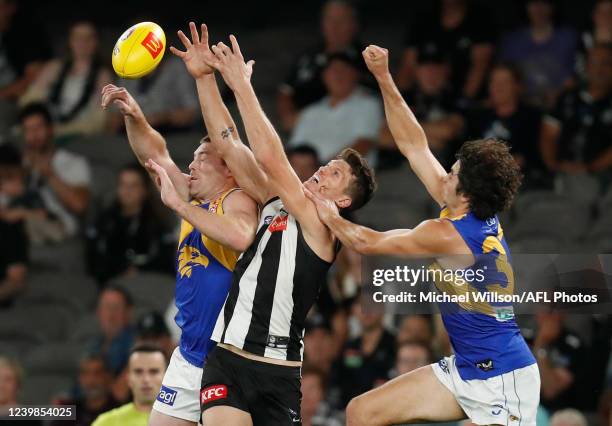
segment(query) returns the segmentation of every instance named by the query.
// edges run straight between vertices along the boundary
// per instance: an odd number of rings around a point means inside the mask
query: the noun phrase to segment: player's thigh
[[[216,406],[210,408],[203,412],[202,417],[202,422],[203,426],[214,426],[218,425],[231,426],[253,426],[253,422],[249,413],[234,407],[226,406]]]
[[[347,426],[368,425],[388,425],[418,421],[423,422],[430,421],[435,422],[460,420],[466,416],[453,395],[436,377],[430,365],[416,370],[398,377],[378,387],[351,400],[347,409]]]
[[[197,422],[193,422],[188,420],[182,419],[165,414],[158,411],[152,408],[151,414],[149,418],[148,426],[197,426]]]

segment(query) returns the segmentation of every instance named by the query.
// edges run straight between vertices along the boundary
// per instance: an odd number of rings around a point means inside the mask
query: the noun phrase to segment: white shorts
[[[200,392],[203,369],[195,366],[186,361],[177,347],[174,351],[171,358],[162,382],[162,386],[152,408],[161,413],[174,417],[194,422],[199,422],[201,412],[200,409]]]
[[[438,380],[455,396],[458,403],[466,414],[475,424],[482,425],[500,424],[510,426],[535,426],[540,394],[540,377],[538,368],[536,364],[514,370],[510,372],[484,380],[477,379],[464,381],[459,375],[455,362],[455,355],[441,359],[438,363],[430,364]]]

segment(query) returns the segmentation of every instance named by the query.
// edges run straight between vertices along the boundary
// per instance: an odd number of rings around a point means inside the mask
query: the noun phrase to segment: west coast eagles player
[[[258,208],[256,203],[238,187],[228,167],[206,137],[194,153],[194,158],[189,167],[189,175],[183,174],[170,157],[163,137],[149,125],[138,104],[124,88],[108,85],[103,90],[102,107],[115,103],[123,114],[130,144],[140,163],[146,166],[161,192],[162,201],[182,218],[180,237],[177,253],[176,300],[178,311],[175,320],[182,331],[179,346],[173,354],[150,418],[149,425],[156,426],[162,425],[185,426],[198,424],[200,416],[200,390],[203,363],[208,353],[215,345],[210,339],[215,323],[230,288],[233,270],[239,255],[253,242],[258,220]],[[212,95],[206,100],[222,112],[215,123],[205,122],[212,135],[219,135],[218,129],[236,128],[222,102],[216,84],[211,89],[209,80],[202,85],[202,79],[207,78],[200,68],[188,66],[195,53],[191,48],[186,52],[179,52],[189,71],[196,80],[199,93],[205,85]],[[200,100],[204,109],[204,98],[200,92]],[[178,36],[186,39],[182,32]]]
[[[484,280],[461,286],[456,282],[436,282],[437,289],[452,294],[483,292],[512,293],[514,284],[508,247],[496,214],[509,206],[520,184],[520,170],[505,144],[495,140],[466,141],[457,154],[458,159],[448,174],[431,153],[423,130],[402,98],[388,71],[388,50],[370,45],[363,53],[367,66],[377,79],[383,95],[387,121],[397,145],[429,192],[442,208],[441,218],[424,221],[414,228],[379,232],[353,224],[341,218],[335,205],[312,193],[308,195],[316,203],[320,217],[343,243],[364,254],[380,254],[437,259],[435,266],[443,269],[484,270]],[[540,379],[537,365],[515,322],[511,305],[497,304],[448,304],[441,306],[442,317],[454,351],[454,355],[401,376],[352,400],[347,407],[347,425],[387,425],[403,423],[451,421],[468,417],[478,425],[499,424],[517,426],[535,425],[540,389]]]

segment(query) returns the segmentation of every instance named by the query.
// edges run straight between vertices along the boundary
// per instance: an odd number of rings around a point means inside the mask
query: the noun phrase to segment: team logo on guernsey
[[[202,267],[206,268],[209,263],[208,257],[203,254],[196,248],[192,247],[187,244],[180,249],[178,258],[179,260],[178,271],[182,279],[186,276],[189,278],[191,277],[193,268],[198,267]]]
[[[493,367],[493,362],[491,359],[487,359],[476,363],[476,367],[482,370],[483,371],[488,371],[493,370],[494,366]]]
[[[285,231],[287,228],[288,218],[288,214],[285,210],[281,210],[279,216],[276,217],[271,223],[268,228],[270,232]]]
[[[200,394],[201,400],[201,404],[209,403],[215,400],[227,398],[227,387],[224,385],[214,385],[209,387],[202,389]]]
[[[156,399],[160,402],[167,405],[173,406],[174,403],[176,399],[177,391],[162,385],[159,393]]]

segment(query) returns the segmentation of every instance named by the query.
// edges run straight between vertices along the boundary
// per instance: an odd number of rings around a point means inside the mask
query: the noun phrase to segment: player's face
[[[25,144],[27,148],[37,150],[45,148],[49,145],[53,137],[52,127],[48,125],[42,115],[35,114],[25,118],[22,125],[23,136]]]
[[[350,166],[343,160],[339,160],[335,159],[318,169],[316,173],[307,180],[304,184],[307,189],[314,193],[317,193],[327,199],[334,200],[339,207],[344,208],[348,207],[351,201],[350,197],[346,195],[346,191],[353,178]]]
[[[347,47],[352,42],[358,27],[353,12],[349,6],[337,3],[331,3],[325,7],[322,15],[321,28],[324,38],[328,44],[337,48]]]
[[[194,159],[189,166],[190,173],[189,184],[190,195],[195,198],[204,199],[215,194],[210,193],[223,184],[224,181],[231,177],[231,173],[221,158],[214,149],[211,143],[202,143],[194,153]]]
[[[457,193],[457,188],[459,181],[458,175],[460,168],[460,162],[456,161],[451,168],[451,170],[448,174],[444,176],[442,184],[443,186],[443,200],[446,205],[454,205],[459,196]]]
[[[17,376],[13,370],[9,367],[5,365],[0,365],[0,406],[5,405],[11,404],[16,402],[18,389],[18,380]]]
[[[128,384],[133,394],[135,403],[142,405],[149,405],[153,403],[161,387],[163,376],[166,369],[166,365],[164,357],[160,352],[134,352],[129,359]]]

